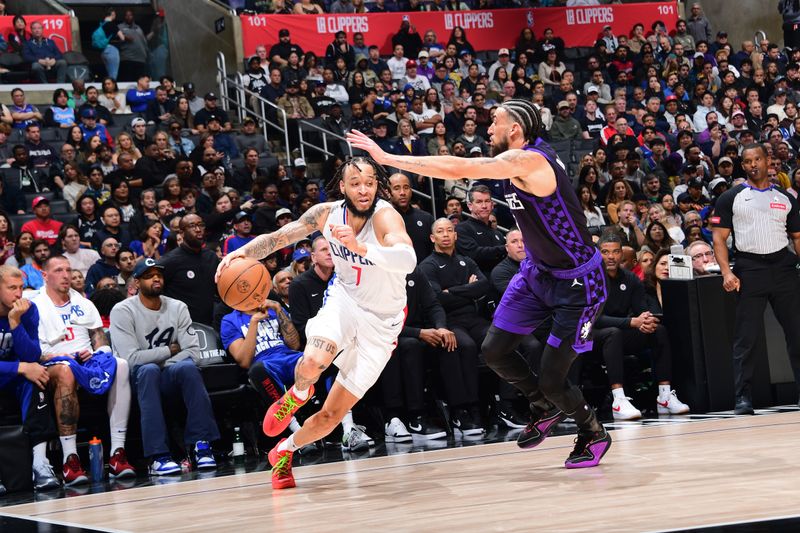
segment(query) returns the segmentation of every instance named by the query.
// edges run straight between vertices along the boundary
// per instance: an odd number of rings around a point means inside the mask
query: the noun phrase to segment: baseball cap
[[[132,274],[134,279],[138,279],[147,271],[152,268],[155,268],[160,270],[164,270],[164,266],[158,263],[152,258],[146,258],[136,263]]]
[[[733,164],[733,162],[731,158],[727,157],[723,157],[718,160],[718,166],[726,163],[729,164]]]
[[[709,187],[712,191],[718,186],[722,184],[726,184],[727,186],[727,181],[723,177],[719,177],[714,179],[710,182]]]
[[[780,87],[775,90],[774,95],[777,96],[781,95],[785,95],[787,94],[787,90],[784,88]]]
[[[737,110],[733,112],[731,116],[733,118],[737,116],[745,116],[743,111],[739,110]]]
[[[676,95],[672,94],[670,95],[669,95],[665,98],[665,102],[677,101],[678,99],[678,97]]]
[[[417,66],[417,65],[416,61],[412,60],[408,60],[406,64],[406,69],[411,68],[416,68]]]
[[[727,32],[723,31],[719,31],[718,33],[717,31],[717,37],[726,37],[728,36]]]
[[[288,36],[290,35],[289,30],[285,28],[283,28],[279,30],[279,37]]]
[[[421,50],[418,54],[418,59],[425,57],[425,58],[429,58],[429,53],[425,50]]]
[[[193,82],[188,82],[183,85],[183,90],[186,91],[193,91],[195,90],[195,86]]]
[[[688,180],[687,187],[692,188],[703,188],[704,183],[702,179],[698,177]]]
[[[217,100],[217,97],[215,93],[211,92],[207,93],[206,93],[204,97],[205,100]]]
[[[677,199],[678,204],[679,203],[690,203],[693,201],[691,197],[687,192],[680,194]]]
[[[478,146],[474,146],[470,149],[469,153],[472,154],[476,153],[478,154],[482,154],[482,151],[480,147]]]
[[[287,87],[292,88],[299,88],[300,86],[300,81],[297,79],[295,79],[288,82]]]
[[[595,93],[599,93],[599,91],[598,87],[594,85],[591,85],[587,87],[586,93],[589,94],[594,92]]]
[[[276,220],[282,216],[287,215],[293,216],[291,211],[287,208],[281,208],[276,212],[275,216]]]
[[[91,108],[92,107],[88,107],[81,111],[81,118],[88,118],[86,119],[96,118],[97,115],[95,109]]]
[[[510,55],[508,48],[501,48],[498,52],[498,56],[509,55]]]
[[[701,52],[695,52],[693,58],[696,58],[701,57],[699,58],[705,57],[703,53]]]
[[[252,222],[252,215],[249,213],[245,211],[239,211],[234,217],[234,223],[237,223],[245,219],[251,220]]]
[[[691,164],[685,164],[682,168],[682,172],[685,173],[692,173],[696,172],[697,169],[695,165]]]
[[[306,259],[310,259],[310,254],[307,249],[303,248],[298,248],[293,252],[292,259],[295,262],[300,261]]]
[[[603,25],[603,30],[609,29],[613,28],[609,25],[605,25],[604,27]]]
[[[568,102],[564,100],[563,100],[558,103],[557,108],[559,110],[565,107],[568,108],[570,107]]]
[[[462,57],[466,55],[470,55],[473,53],[468,49],[461,49],[458,55]]]
[[[139,117],[135,117],[131,122],[131,127],[134,127],[138,125],[146,125],[146,121],[143,118]]]
[[[32,209],[37,207],[40,203],[45,203],[49,204],[50,203],[48,199],[46,197],[42,196],[36,196],[32,201]]]
[[[304,159],[299,157],[293,161],[293,166],[296,167],[306,167],[306,163]]]

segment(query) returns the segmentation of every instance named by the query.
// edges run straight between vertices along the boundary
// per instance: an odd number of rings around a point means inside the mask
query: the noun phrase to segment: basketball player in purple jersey
[[[595,467],[610,447],[611,439],[578,388],[566,378],[576,355],[592,349],[592,328],[606,298],[606,288],[601,256],[593,245],[582,210],[564,166],[552,148],[540,139],[541,116],[530,102],[514,99],[501,104],[489,129],[493,158],[468,158],[447,156],[416,157],[387,154],[376,143],[360,132],[352,131],[346,135],[353,148],[365,150],[379,163],[423,175],[443,179],[485,179],[504,180],[505,195],[525,242],[527,256],[502,298],[481,349],[487,363],[499,376],[518,388],[528,399],[533,413],[531,421],[518,437],[518,446],[530,449],[541,443],[558,423],[568,416],[574,418],[579,428],[574,450],[565,461],[566,468]],[[542,357],[538,382],[526,362],[515,350],[523,338],[551,315],[553,326]]]

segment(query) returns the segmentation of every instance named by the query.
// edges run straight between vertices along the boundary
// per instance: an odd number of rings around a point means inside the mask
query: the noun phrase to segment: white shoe
[[[612,409],[614,420],[633,420],[642,418],[641,412],[630,403],[631,398],[625,397],[620,398],[614,398]]]
[[[373,439],[370,438],[365,432],[365,426],[354,425],[351,430],[343,435],[342,446],[342,451],[356,451],[368,449],[375,444]]]
[[[412,441],[412,436],[403,423],[399,418],[393,417],[389,423],[385,424],[385,442],[407,442]]]
[[[685,414],[690,412],[690,407],[686,404],[680,401],[677,397],[676,393],[673,389],[666,398],[658,397],[657,400],[657,411],[659,415],[664,414],[664,415],[671,414]]]

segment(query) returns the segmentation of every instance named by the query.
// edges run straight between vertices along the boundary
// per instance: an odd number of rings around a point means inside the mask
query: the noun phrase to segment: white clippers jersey
[[[343,199],[330,212],[323,228],[323,234],[330,244],[335,273],[326,292],[326,298],[334,291],[341,290],[360,307],[375,314],[393,318],[406,307],[406,274],[388,272],[349,250],[331,235],[330,225],[347,225],[347,211]],[[380,245],[374,231],[372,217],[370,217],[356,238],[359,243]],[[384,209],[394,209],[389,202],[379,199],[374,212]]]

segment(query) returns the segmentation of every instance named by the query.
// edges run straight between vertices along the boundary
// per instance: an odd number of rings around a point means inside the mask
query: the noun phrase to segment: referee
[[[800,278],[796,267],[800,253],[800,215],[797,201],[783,189],[770,183],[767,175],[770,159],[762,145],[747,145],[742,153],[742,165],[748,180],[724,193],[716,201],[713,233],[714,249],[724,280],[723,285],[726,291],[738,291],[733,349],[736,395],[735,414],[753,414],[751,384],[754,370],[753,347],[763,331],[763,314],[768,301],[784,331],[788,351],[796,382],[800,385]],[[733,232],[735,265],[731,270],[726,241]],[[789,252],[787,234],[792,239],[796,255]]]

